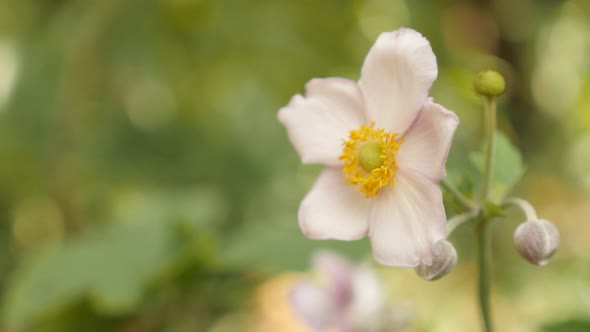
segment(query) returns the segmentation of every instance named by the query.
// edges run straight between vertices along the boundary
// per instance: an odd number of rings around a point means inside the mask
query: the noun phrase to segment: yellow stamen
[[[376,196],[381,188],[388,186],[392,186],[395,182],[395,172],[398,168],[395,157],[403,139],[398,139],[398,133],[387,132],[383,129],[374,129],[374,122],[371,120],[370,126],[362,125],[359,129],[350,131],[348,140],[344,141],[342,155],[339,157],[343,164],[343,171],[346,183],[357,185],[357,190],[362,193],[368,198]]]

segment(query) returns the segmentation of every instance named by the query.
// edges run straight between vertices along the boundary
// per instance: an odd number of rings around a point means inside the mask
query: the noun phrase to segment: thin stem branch
[[[485,116],[486,119],[485,124],[486,145],[485,158],[485,162],[483,174],[483,182],[481,188],[481,197],[484,199],[488,199],[491,194],[491,186],[493,182],[495,155],[495,141],[496,119],[496,97],[487,97],[484,102]]]
[[[506,200],[505,199],[504,205],[511,205],[520,208],[526,216],[527,220],[538,220],[538,217],[536,212],[533,206],[527,201],[523,199],[519,198],[510,198]]]
[[[446,179],[444,179],[440,181],[441,186],[448,192],[452,195],[456,202],[466,211],[471,211],[477,209],[477,204],[468,198],[463,195],[463,194],[453,187],[453,185],[449,183]]]
[[[484,219],[475,225],[474,230],[474,237],[476,240],[477,246],[476,251],[477,255],[479,302],[485,332],[493,332],[492,328],[490,304],[491,278],[489,259],[489,248],[490,244],[489,233],[489,220]]]
[[[447,225],[448,231],[447,236],[450,236],[458,227],[462,225],[476,220],[476,218],[478,215],[478,210],[474,210],[472,211],[456,215],[449,219]]]

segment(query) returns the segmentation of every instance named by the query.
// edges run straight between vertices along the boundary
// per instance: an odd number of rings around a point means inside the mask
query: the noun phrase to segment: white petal
[[[351,306],[351,310],[350,314],[360,322],[364,322],[365,324],[369,321],[374,321],[378,319],[386,302],[385,291],[375,271],[367,266],[359,266],[353,278],[354,300]]]
[[[282,108],[278,114],[278,119],[287,129],[289,138],[302,159],[302,163],[318,163],[335,166],[341,164],[338,158],[342,152],[342,141],[348,137],[350,131],[359,127],[365,122],[361,93],[357,83],[350,80],[338,78],[328,78],[324,79],[314,79],[306,84],[306,97],[295,95],[286,107]]]
[[[447,233],[446,220],[441,192],[438,186],[421,174],[410,170],[399,170],[396,175],[396,182],[390,190],[382,190],[375,199],[370,216],[370,235],[374,258],[382,264],[392,266],[400,266],[415,267],[422,263],[431,265],[433,254],[433,247],[436,242],[445,238]]]
[[[430,88],[437,76],[437,69],[436,58],[428,41],[419,33],[411,29],[403,28],[393,32],[382,33],[368,53],[362,68],[360,86],[366,103],[367,119],[376,121],[376,128],[382,128],[402,135],[414,120],[422,105],[426,100]]]
[[[400,167],[412,169],[421,173],[436,181],[439,181],[446,176],[445,168],[445,164],[455,131],[459,123],[459,119],[454,113],[447,110],[444,107],[429,100],[425,103],[416,120],[408,130],[401,145],[396,159]]]
[[[340,310],[333,302],[326,289],[310,281],[302,281],[294,286],[290,293],[289,299],[296,315],[311,327],[316,330],[320,330],[333,326],[340,316]]]
[[[327,167],[320,175],[311,190],[303,200],[299,209],[299,225],[305,236],[309,238],[316,239],[355,240],[364,237],[368,232],[369,201],[360,193],[355,191],[354,186],[345,184],[342,168]]]

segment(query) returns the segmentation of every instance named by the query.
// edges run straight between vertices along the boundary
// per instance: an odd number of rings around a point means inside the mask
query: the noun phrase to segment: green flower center
[[[383,148],[380,143],[372,142],[363,145],[360,149],[357,156],[359,164],[363,170],[369,173],[375,169],[380,167],[383,163],[383,157],[382,159],[383,152]]]

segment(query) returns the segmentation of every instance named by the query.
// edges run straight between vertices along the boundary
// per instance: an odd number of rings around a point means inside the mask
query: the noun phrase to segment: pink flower
[[[289,138],[305,164],[318,163],[327,165],[299,208],[299,225],[306,237],[314,239],[354,240],[370,236],[374,258],[384,265],[413,267],[432,263],[434,244],[447,236],[445,212],[438,183],[445,175],[445,161],[459,120],[456,115],[427,97],[429,90],[437,76],[436,58],[428,41],[419,33],[410,29],[403,28],[396,31],[381,34],[365,58],[359,82],[341,78],[312,79],[306,86],[306,96],[295,95],[286,107],[279,111],[278,118],[287,129]]]
[[[290,302],[297,317],[304,322],[315,331],[321,331],[334,328],[338,331],[354,332],[359,331],[371,332],[376,331],[397,331],[407,326],[411,319],[411,313],[404,307],[391,305],[385,296],[386,292],[377,275],[370,267],[363,265],[354,265],[341,256],[327,251],[323,251],[315,254],[313,258],[313,268],[316,278],[306,278],[295,285],[290,293]]]

